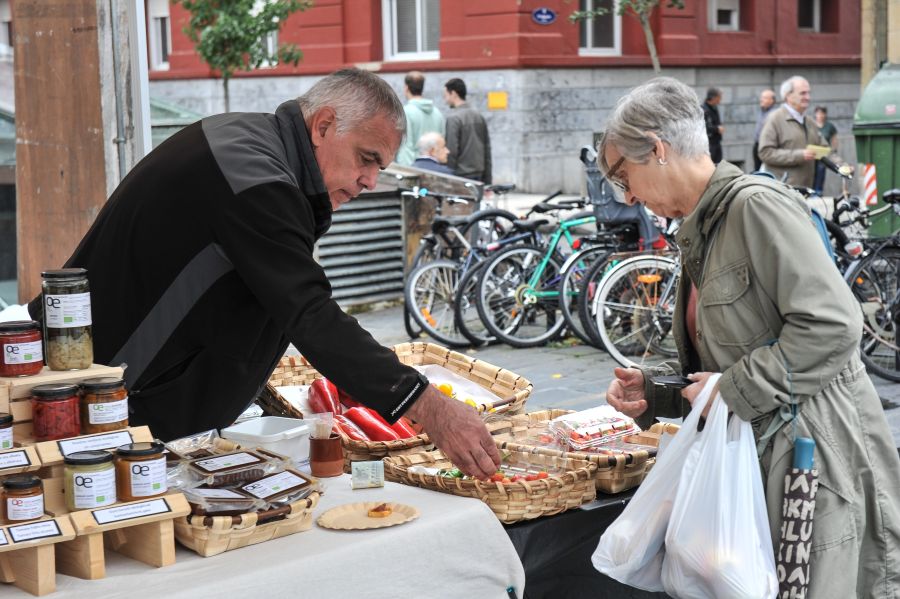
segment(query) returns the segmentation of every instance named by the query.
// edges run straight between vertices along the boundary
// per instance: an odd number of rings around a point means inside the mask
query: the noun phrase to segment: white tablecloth
[[[195,599],[216,596],[276,599],[284,597],[343,599],[461,598],[507,599],[507,587],[514,587],[519,598],[523,597],[525,578],[523,567],[506,532],[487,506],[479,501],[392,483],[378,489],[350,490],[349,475],[323,480],[326,490],[314,512],[311,530],[206,558],[177,545],[177,564],[158,569],[106,550],[106,578],[92,582],[57,574],[57,591],[52,598],[74,597]],[[328,509],[338,505],[365,501],[391,501],[415,506],[422,514],[414,521],[393,527],[361,531],[337,531],[320,528],[314,521]]]

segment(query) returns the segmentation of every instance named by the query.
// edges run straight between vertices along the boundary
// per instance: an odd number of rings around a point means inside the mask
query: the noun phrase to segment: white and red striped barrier
[[[867,163],[864,166],[864,176],[863,180],[864,184],[864,188],[865,206],[873,206],[877,204],[878,199],[877,188],[876,169],[875,164]]]

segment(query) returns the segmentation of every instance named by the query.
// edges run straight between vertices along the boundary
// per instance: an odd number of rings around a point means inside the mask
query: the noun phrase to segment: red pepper
[[[370,439],[356,424],[344,415],[338,414],[334,414],[334,428],[338,429],[339,432],[353,440],[369,441]]]
[[[376,441],[381,441],[398,440],[402,437],[392,429],[376,412],[364,407],[354,407],[347,410],[344,414],[368,435],[371,440]]]
[[[358,407],[363,407],[363,405],[352,398],[350,394],[339,388],[338,391],[340,402],[345,408]]]
[[[399,434],[401,438],[408,438],[416,436],[418,433],[412,427],[410,422],[404,417],[402,417],[390,427]]]
[[[342,410],[338,395],[337,389],[334,384],[324,379],[316,379],[312,384],[309,391],[308,403],[313,413],[319,413],[330,412],[336,414],[341,414]]]

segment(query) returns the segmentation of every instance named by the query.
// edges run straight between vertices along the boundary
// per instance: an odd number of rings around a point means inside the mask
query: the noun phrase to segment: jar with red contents
[[[80,404],[77,385],[63,383],[38,385],[32,388],[32,408],[33,434],[36,441],[40,442],[78,436],[80,432]]]
[[[34,321],[24,320],[22,321],[12,321],[0,323],[0,368],[0,376],[7,377],[29,376],[40,373],[44,365],[40,324]]]

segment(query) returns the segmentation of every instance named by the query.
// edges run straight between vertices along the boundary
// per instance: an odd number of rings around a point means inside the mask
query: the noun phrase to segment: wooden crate
[[[71,371],[54,371],[45,366],[41,373],[33,376],[23,377],[0,377],[0,412],[5,412],[13,415],[13,435],[15,444],[20,446],[34,444],[32,423],[32,413],[30,397],[32,388],[38,385],[53,383],[77,383],[89,378],[100,377],[124,377],[124,368],[93,364],[90,368]]]

